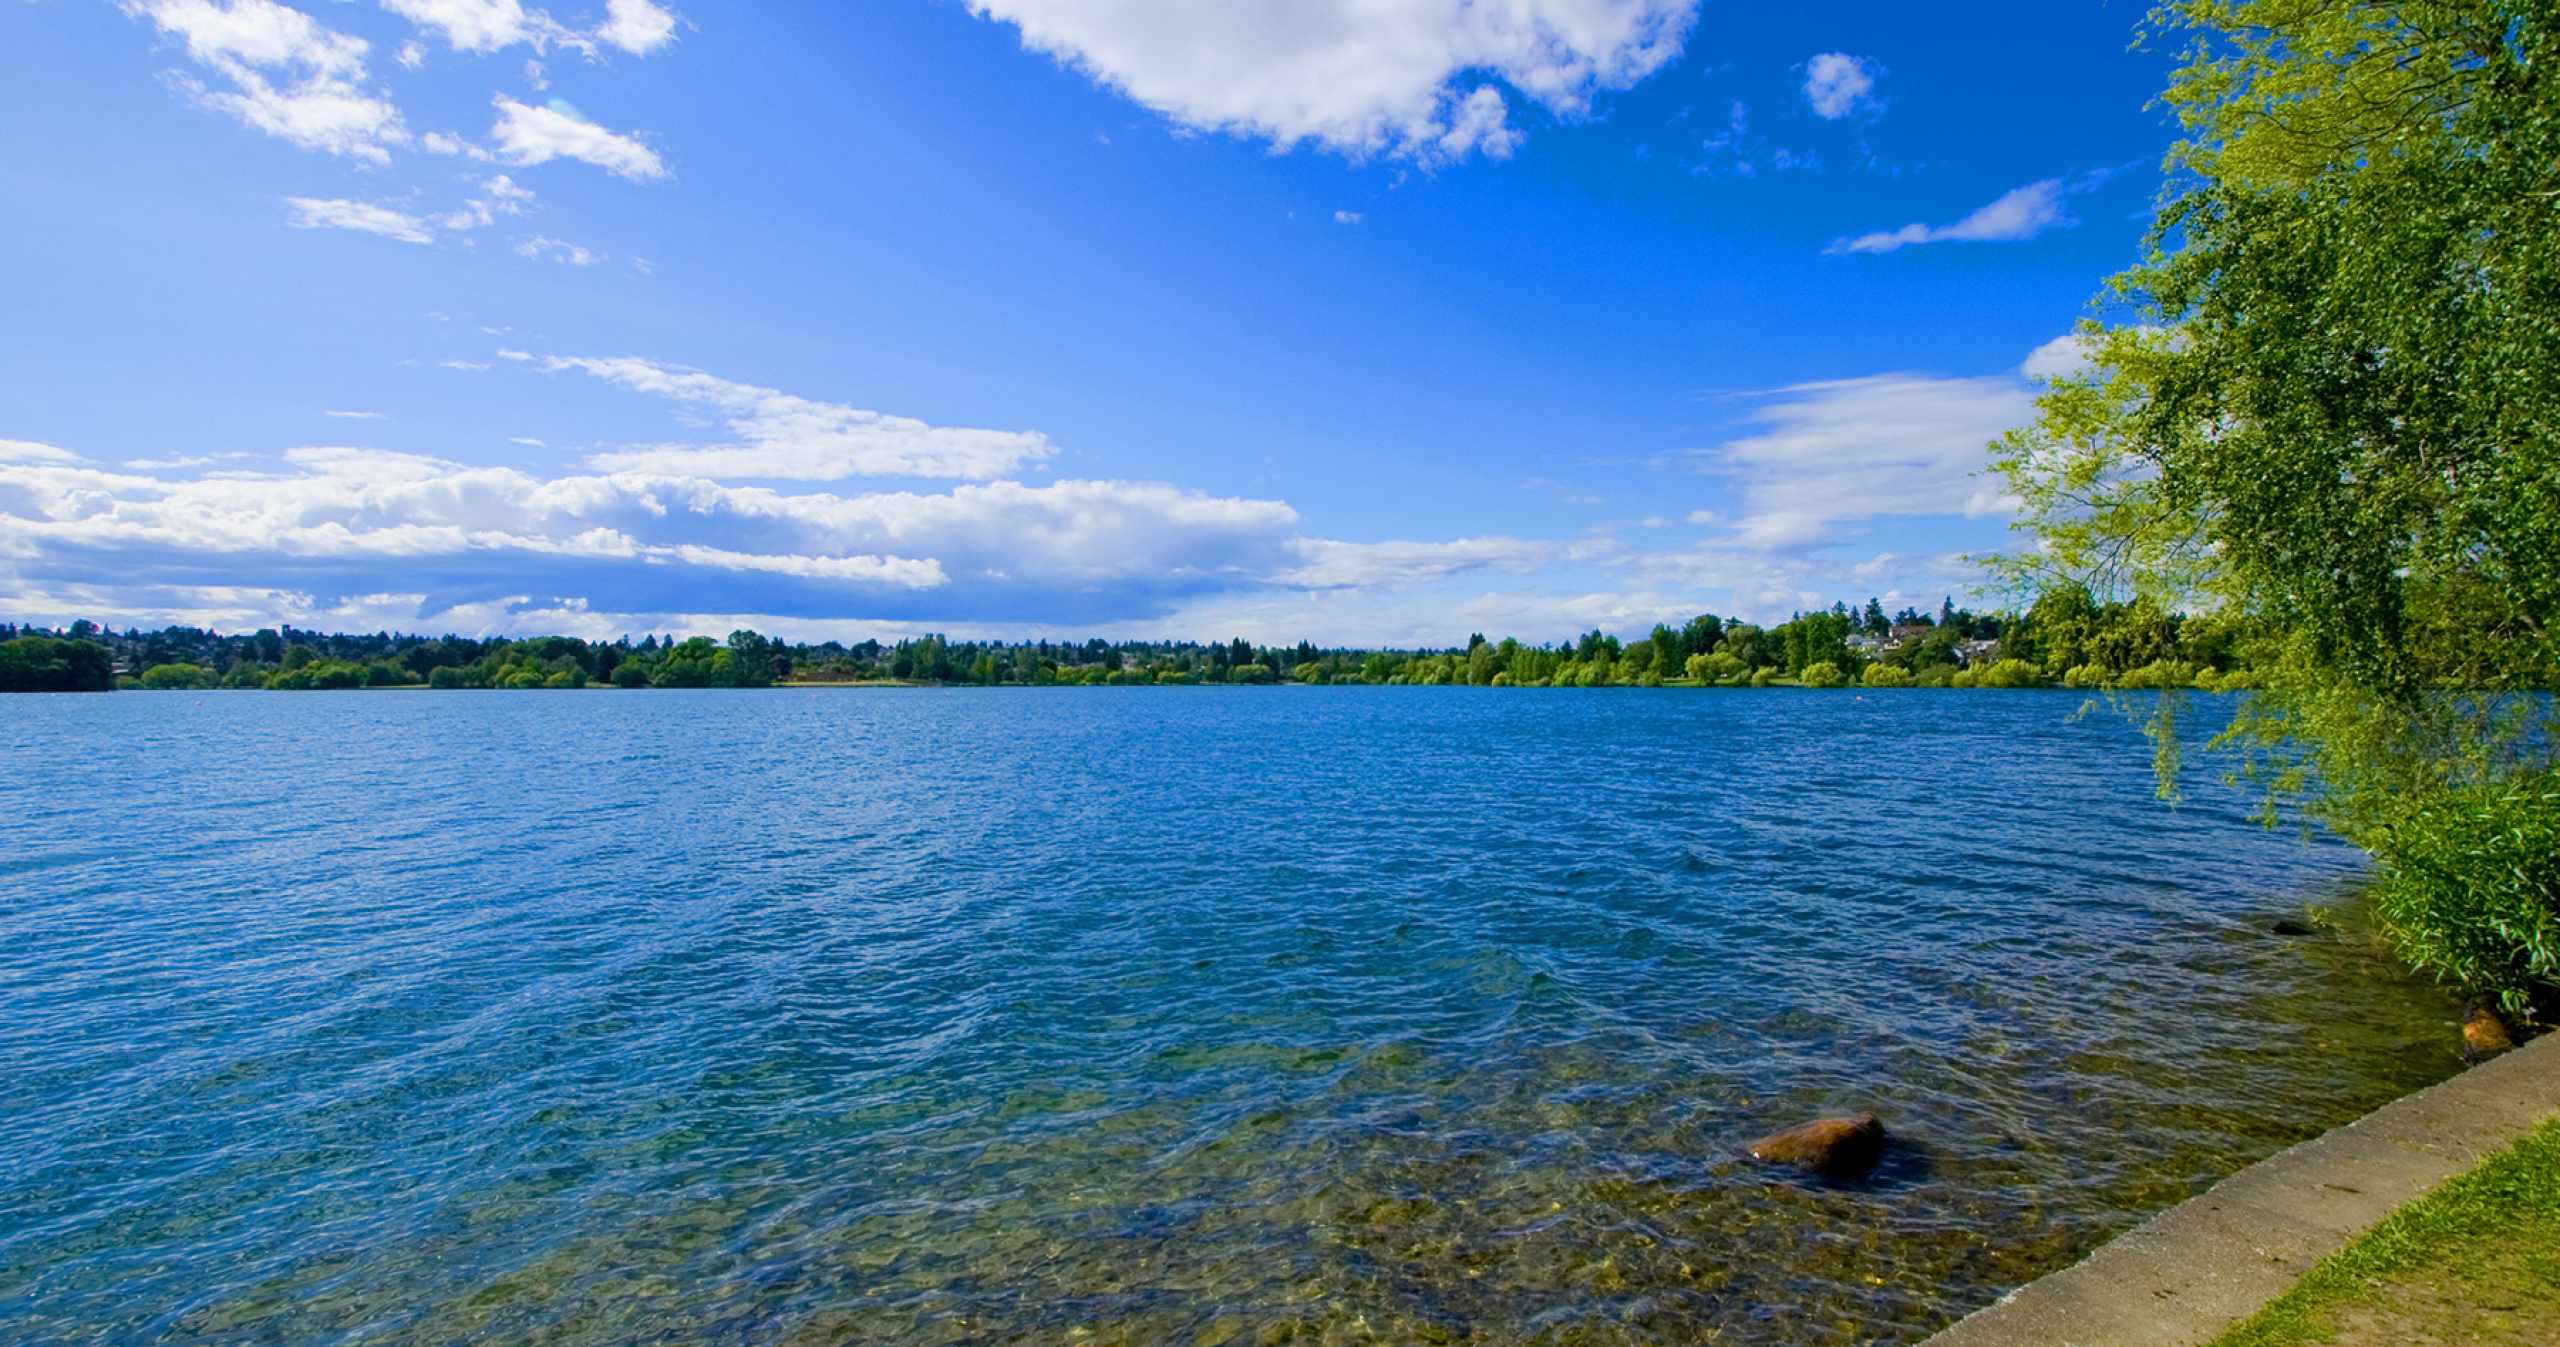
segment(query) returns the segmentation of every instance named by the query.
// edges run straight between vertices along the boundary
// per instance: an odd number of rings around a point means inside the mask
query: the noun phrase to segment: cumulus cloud
[[[1332,213],[1332,218],[1335,223],[1348,225],[1361,223],[1364,218],[1363,213],[1345,210],[1337,210]]]
[[[499,115],[491,134],[498,158],[519,166],[533,166],[564,158],[585,162],[633,181],[666,177],[667,169],[657,152],[635,138],[611,131],[585,119],[563,104],[529,105],[500,94],[493,99]]]
[[[595,358],[501,353],[550,373],[577,372],[685,406],[707,408],[723,418],[738,442],[719,445],[654,445],[595,454],[587,462],[597,469],[797,480],[830,480],[861,476],[991,478],[1050,457],[1055,449],[1041,433],[934,427],[919,420],[815,400],[636,357]]]
[[[432,243],[435,237],[426,219],[375,203],[333,198],[286,197],[291,214],[288,224],[297,229],[333,229],[367,233],[407,243],[423,245]]]
[[[1950,224],[1934,226],[1918,223],[1837,240],[1826,249],[1826,253],[1886,253],[1908,246],[1942,242],[2019,241],[2033,238],[2053,226],[2071,223],[2062,205],[2064,181],[2054,177],[2017,188]]]
[[[492,52],[523,41],[546,46],[559,27],[537,11],[527,12],[517,0],[382,0],[383,7],[406,18],[420,27],[440,33],[455,50],[479,53]]]
[[[1016,26],[1024,43],[1189,129],[1265,139],[1284,149],[1306,142],[1355,157],[1386,155],[1430,163],[1510,154],[1520,140],[1499,85],[1559,115],[1581,115],[1597,93],[1630,87],[1675,58],[1695,18],[1696,0],[1235,0],[1213,5],[1173,0],[968,0],[972,13]]]
[[[671,12],[649,0],[608,0],[606,21],[596,35],[605,42],[635,55],[646,55],[673,40],[676,18]]]
[[[2031,380],[2046,382],[2072,377],[2088,367],[2091,356],[2089,339],[2076,332],[2061,335],[2039,345],[2026,357],[2020,371]]]
[[[378,164],[389,162],[391,148],[409,141],[398,108],[368,86],[366,42],[324,27],[299,10],[268,0],[123,0],[125,13],[150,20],[163,33],[183,40],[190,59],[220,76],[230,87],[216,89],[190,76],[179,76],[180,84],[201,103],[264,133],[304,148]]]
[[[1827,120],[1838,120],[1871,103],[1874,81],[1871,69],[1859,58],[1843,52],[1826,52],[1811,57],[1807,62],[1803,92],[1808,104],[1816,115]]]
[[[361,410],[325,410],[322,415],[335,419],[360,420],[378,420],[385,419],[385,414],[377,411]]]

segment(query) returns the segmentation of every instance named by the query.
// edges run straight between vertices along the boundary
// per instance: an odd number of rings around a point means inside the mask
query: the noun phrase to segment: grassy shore
[[[2545,1347],[2560,1340],[2560,1120],[2554,1120],[2447,1185],[2402,1209],[2305,1276],[2293,1289],[2217,1339],[2212,1347],[2294,1347],[2298,1344],[2345,1344],[2351,1347]]]

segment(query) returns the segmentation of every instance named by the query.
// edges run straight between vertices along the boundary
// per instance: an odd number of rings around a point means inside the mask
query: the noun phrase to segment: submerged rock
[[[2289,918],[2275,920],[2271,927],[2272,933],[2278,936],[2291,937],[2309,936],[2316,933],[2316,928],[2306,922]]]
[[[2488,1006],[2475,1003],[2467,1009],[2462,1025],[2465,1059],[2476,1062],[2512,1049],[2515,1044],[2502,1019]]]
[[[1754,1142],[1748,1151],[1756,1160],[1791,1165],[1832,1178],[1856,1178],[1872,1170],[1881,1158],[1888,1134],[1873,1113],[1862,1113],[1854,1116],[1818,1119],[1779,1131]]]

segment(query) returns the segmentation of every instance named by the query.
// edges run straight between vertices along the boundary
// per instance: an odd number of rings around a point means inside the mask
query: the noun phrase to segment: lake
[[[2206,782],[2174,813],[2155,802],[2139,730],[2071,693],[1211,689],[132,695],[0,698],[0,1341],[31,1343],[639,1343],[1910,1342],[2243,1165],[2453,1071],[2450,1001],[2393,973],[2361,937],[2273,937],[2268,922],[2353,892],[2361,862],[2341,846],[2251,824],[2245,798]],[[1867,1183],[1813,1183],[1741,1159],[1754,1135],[1824,1112],[1879,1113],[1899,1145]]]

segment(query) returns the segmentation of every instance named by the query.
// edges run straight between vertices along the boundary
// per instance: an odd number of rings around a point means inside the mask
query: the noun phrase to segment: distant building
[[[1978,639],[1958,642],[1954,650],[1960,662],[1968,666],[1995,658],[2000,644],[1997,639]]]

